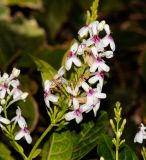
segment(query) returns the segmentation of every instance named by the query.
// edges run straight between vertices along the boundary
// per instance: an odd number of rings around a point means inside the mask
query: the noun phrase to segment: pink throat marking
[[[99,57],[97,57],[96,60],[98,63],[102,61],[103,60]]]
[[[93,95],[94,94],[94,90],[93,89],[89,89],[88,93],[89,95]]]
[[[75,55],[74,54],[71,50],[69,54],[67,57],[67,58],[71,58]]]
[[[104,77],[104,72],[102,71],[97,73],[99,74],[98,75],[103,79]]]
[[[96,44],[98,44],[100,42],[100,38],[96,35],[95,34],[92,38],[93,42]]]
[[[45,91],[44,96],[45,99],[49,94],[49,93]]]
[[[80,116],[82,112],[83,111],[79,108],[75,110],[75,114],[76,116]]]
[[[25,127],[24,126],[23,130],[25,133],[29,133],[28,129]]]

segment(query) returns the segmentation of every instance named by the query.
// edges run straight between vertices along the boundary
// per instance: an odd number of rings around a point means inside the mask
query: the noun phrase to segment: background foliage
[[[77,32],[85,23],[85,16],[86,10],[92,5],[92,0],[21,0],[0,0],[0,68],[1,72],[6,71],[10,72],[13,66],[20,68],[22,72],[20,79],[23,89],[28,91],[30,95],[25,104],[24,103],[20,105],[23,111],[25,118],[28,120],[34,141],[35,141],[49,123],[49,119],[46,113],[45,106],[43,99],[43,91],[40,73],[36,71],[36,67],[30,56],[35,56],[44,60],[57,69],[60,67],[63,56],[69,47],[73,38],[77,36]],[[146,73],[146,5],[145,0],[101,0],[99,7],[99,20],[105,19],[108,24],[110,24],[116,44],[116,50],[114,59],[109,61],[111,68],[110,75],[104,88],[104,90],[108,98],[101,103],[101,110],[107,110],[111,118],[113,115],[113,106],[118,99],[122,104],[124,117],[128,119],[125,131],[126,141],[135,151],[136,147],[133,143],[133,138],[136,132],[137,125],[142,121],[146,124],[146,99],[145,97]],[[9,160],[13,159],[11,157],[11,153],[3,143],[7,144],[1,132],[2,142],[0,145],[1,151],[3,147],[6,154],[10,156]],[[90,144],[92,152],[84,159],[95,158],[97,153],[94,149],[95,144]],[[51,137],[58,140],[62,134],[72,134],[67,132],[64,132],[59,135],[55,132]],[[85,121],[89,122],[86,125],[92,126],[92,124],[88,124],[94,115],[90,114]],[[48,140],[45,145],[43,152],[48,149],[48,143],[52,140]],[[71,128],[76,128],[75,124],[71,123]],[[71,159],[77,159],[75,154],[73,154]],[[52,149],[52,153],[56,152],[54,146]],[[0,159],[4,159],[6,158],[0,155]],[[94,138],[98,138],[98,131],[97,134]],[[43,156],[53,156],[47,154]],[[97,122],[95,118],[93,123]],[[69,145],[68,147],[72,148],[73,146]],[[14,151],[12,155],[16,156]],[[71,156],[69,153],[65,156]],[[15,114],[13,110],[11,114]],[[99,143],[103,143],[101,140]]]

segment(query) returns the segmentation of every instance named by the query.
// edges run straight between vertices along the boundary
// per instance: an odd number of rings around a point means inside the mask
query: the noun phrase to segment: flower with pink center
[[[102,89],[104,78],[104,71],[100,70],[99,71],[95,73],[95,75],[90,78],[89,78],[88,82],[91,84],[94,84],[99,81],[99,85],[100,85]]]
[[[136,135],[134,139],[134,143],[137,143],[135,142],[139,143],[143,143],[143,140],[146,139],[146,130],[145,132],[146,128],[141,122],[141,126],[139,131]]]
[[[24,118],[21,114],[21,109],[18,107],[16,111],[16,116],[13,118],[12,118],[11,122],[15,122],[14,123],[15,126],[17,122],[19,126],[21,128],[27,127],[27,124]]]
[[[97,69],[97,68],[102,70],[106,72],[109,72],[110,68],[109,66],[105,64],[105,62],[101,57],[97,57],[94,61],[90,68],[90,72],[92,73],[96,71]]]
[[[91,111],[92,109],[94,113],[94,116],[96,116],[98,109],[99,111],[100,103],[101,99],[102,99],[106,98],[106,94],[102,93],[101,94],[102,89],[98,83],[96,90],[95,88],[93,93],[93,91],[92,90],[92,95],[90,90],[90,94],[86,95],[88,96],[93,96],[92,97],[92,102],[90,99],[88,103],[89,103],[88,106],[89,106],[87,110],[85,112],[87,113]],[[90,98],[91,99],[91,97],[86,97],[88,98],[87,101],[88,101],[88,99]],[[85,88],[85,83],[84,86]]]
[[[102,99],[106,98],[106,94],[105,93],[101,93],[101,86],[99,90],[99,85],[98,87],[93,89],[94,88],[92,88],[85,82],[83,82],[81,86],[82,86],[82,87],[86,92],[87,96],[87,100],[86,104],[89,106],[93,105],[95,100],[98,99]]]
[[[52,81],[46,80],[44,86],[45,84],[44,89],[45,87],[44,99],[47,106],[48,107],[50,107],[50,101],[53,102],[57,102],[59,97],[55,95],[51,94],[50,90],[52,83]]]
[[[115,51],[115,43],[111,35],[112,34],[109,34],[107,35],[103,38],[102,39],[103,46],[106,47],[109,45],[110,45],[111,50],[114,51]]]
[[[85,104],[80,106],[78,100],[74,98],[73,99],[73,111],[71,111],[65,114],[65,119],[68,121],[75,119],[76,121],[76,123],[80,123],[82,121],[83,117],[82,113],[86,111],[88,108],[89,110],[89,106]]]
[[[67,57],[65,66],[67,70],[70,70],[72,66],[73,63],[78,67],[82,66],[81,65],[81,63],[79,59],[77,58],[76,53],[78,49],[78,43],[76,42],[71,46],[69,55]]]
[[[29,145],[30,144],[32,143],[32,138],[31,138],[29,130],[25,127],[24,128],[20,128],[22,129],[16,134],[15,139],[15,140],[19,140],[24,137]]]

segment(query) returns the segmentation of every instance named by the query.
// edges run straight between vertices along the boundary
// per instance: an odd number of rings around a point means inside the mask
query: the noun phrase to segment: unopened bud
[[[25,100],[28,95],[28,94],[29,93],[25,92],[21,95],[21,99],[24,100]]]
[[[100,157],[100,160],[104,160],[104,158],[102,157]]]
[[[117,134],[117,138],[120,138],[122,134],[122,132],[118,131]]]
[[[20,70],[16,68],[13,68],[12,73],[13,78],[14,77],[18,77],[20,73]]]
[[[1,105],[5,105],[6,104],[6,100],[4,99],[1,100]]]

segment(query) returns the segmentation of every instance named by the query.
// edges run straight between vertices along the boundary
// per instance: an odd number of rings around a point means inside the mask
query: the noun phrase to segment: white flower
[[[111,49],[113,51],[115,51],[115,43],[110,33],[109,35],[106,35],[102,40],[102,45],[103,43],[104,47],[107,47],[109,44]]]
[[[135,142],[139,143],[143,143],[143,140],[146,139],[146,130],[145,132],[146,128],[141,122],[141,126],[139,131],[136,135],[134,139],[134,143],[137,143]]]
[[[52,78],[55,80],[59,80],[61,83],[65,83],[66,81],[63,77],[64,73],[65,75],[65,70],[63,66],[58,70],[57,74]]]
[[[73,63],[78,67],[82,66],[81,65],[81,63],[79,59],[77,58],[76,53],[78,49],[78,43],[76,42],[71,46],[69,55],[67,57],[65,66],[67,70],[70,70],[72,66],[72,62]]]
[[[104,71],[100,70],[99,71],[95,73],[95,75],[90,78],[89,78],[88,82],[91,84],[93,84],[97,82],[98,80],[99,82],[99,84],[101,88],[102,88],[104,80]]]
[[[13,122],[14,120],[14,124],[18,123],[19,127],[22,128],[27,127],[26,121],[25,121],[24,117],[22,117],[21,113],[21,109],[18,107],[16,111],[16,116],[10,121]]]
[[[50,90],[52,83],[52,81],[46,80],[45,83],[45,87],[44,85],[45,88],[44,99],[47,106],[48,107],[50,107],[50,101],[53,102],[57,102],[59,97],[55,95],[51,94]]]
[[[99,68],[106,72],[109,72],[110,68],[109,66],[105,64],[105,62],[101,57],[97,57],[94,61],[90,68],[90,72],[94,72],[98,69],[96,68]]]
[[[82,84],[82,88],[86,91],[87,95],[87,100],[86,104],[89,106],[91,106],[96,103],[94,102],[98,99],[102,99],[106,98],[106,94],[105,93],[101,93],[101,87],[97,85],[97,88],[92,89],[86,82],[83,82]]]
[[[32,142],[32,138],[31,138],[29,130],[25,127],[24,128],[20,128],[22,129],[16,134],[15,139],[15,140],[19,140],[24,137],[25,137],[26,140],[28,144],[31,144]]]
[[[68,121],[75,119],[76,121],[76,123],[80,123],[81,122],[83,118],[82,113],[86,111],[89,107],[89,106],[85,104],[80,106],[79,103],[77,99],[73,98],[73,111],[69,112],[65,114],[65,119]]]

